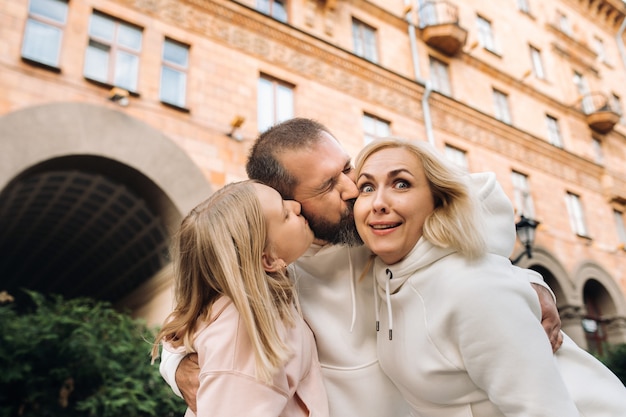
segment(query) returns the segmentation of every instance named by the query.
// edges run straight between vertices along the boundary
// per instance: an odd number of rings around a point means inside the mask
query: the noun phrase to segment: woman
[[[430,150],[425,143],[411,143],[393,138],[372,143],[362,150],[356,161],[358,197],[354,207],[355,222],[360,235],[377,257],[374,272],[378,293],[386,306],[386,314],[381,314],[378,353],[382,368],[398,387],[416,415],[433,417],[472,416],[566,417],[570,416],[605,417],[626,416],[626,389],[609,370],[566,337],[563,347],[554,356],[540,324],[541,313],[536,296],[529,287],[521,269],[513,267],[504,254],[512,242],[493,240],[502,238],[502,233],[490,233],[490,225],[512,215],[510,202],[494,201],[478,203],[477,195],[469,189],[467,176],[458,173]]]
[[[175,241],[174,261],[175,279],[175,307],[155,339],[164,342],[164,348],[187,352],[197,352],[200,369],[200,386],[197,397],[197,415],[202,417],[269,416],[273,417],[328,416],[328,407],[315,345],[312,333],[296,309],[296,299],[293,285],[286,272],[287,265],[303,254],[313,241],[313,234],[301,213],[300,204],[294,201],[284,201],[274,189],[249,180],[225,186],[191,211],[183,220]],[[158,355],[158,342],[152,350],[153,361]],[[195,415],[188,408],[186,416]]]

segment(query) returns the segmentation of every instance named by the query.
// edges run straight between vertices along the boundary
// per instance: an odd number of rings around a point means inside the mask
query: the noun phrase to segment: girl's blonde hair
[[[373,154],[384,149],[395,148],[401,148],[416,156],[422,165],[434,200],[435,210],[426,218],[423,230],[423,237],[434,245],[441,247],[451,247],[467,257],[473,258],[483,255],[486,251],[486,239],[484,235],[477,198],[469,189],[467,175],[440,157],[427,142],[411,142],[398,138],[384,138],[372,142],[362,149],[358,155],[355,162],[357,177],[361,172],[364,162]]]
[[[153,361],[158,355],[160,341],[167,341],[174,347],[184,346],[187,352],[193,352],[193,336],[201,321],[209,318],[213,303],[221,296],[229,297],[238,311],[249,336],[255,352],[257,379],[270,383],[274,371],[286,362],[291,353],[281,334],[281,322],[288,326],[293,325],[295,317],[293,312],[294,294],[293,286],[285,270],[269,274],[262,267],[262,256],[268,242],[265,217],[252,180],[228,184],[196,207],[183,219],[174,241],[173,262],[175,277],[175,307],[158,334],[152,350]]]

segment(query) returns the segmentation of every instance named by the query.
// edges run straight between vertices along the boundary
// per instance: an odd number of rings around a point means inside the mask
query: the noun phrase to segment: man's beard
[[[346,210],[338,223],[331,223],[327,220],[313,216],[306,216],[310,227],[317,239],[326,241],[331,244],[353,246],[359,246],[364,243],[358,233],[354,222],[354,218],[352,209],[354,202],[350,201]]]

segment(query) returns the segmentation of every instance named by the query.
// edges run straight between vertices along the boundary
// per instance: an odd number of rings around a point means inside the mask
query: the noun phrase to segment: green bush
[[[607,367],[613,371],[626,387],[626,344],[619,344],[611,347],[606,354],[602,357],[600,359]]]
[[[38,293],[27,291],[32,301],[28,306],[5,303],[0,305],[0,417],[24,416],[53,417],[93,416],[108,417],[181,416],[185,409],[184,402],[173,394],[158,372],[158,364],[151,365],[149,355],[155,332],[146,327],[143,321],[133,319],[128,315],[117,312],[109,303],[84,298],[65,300],[58,296],[45,297]]]

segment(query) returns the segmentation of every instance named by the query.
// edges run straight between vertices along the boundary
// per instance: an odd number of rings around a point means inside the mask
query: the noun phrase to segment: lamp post
[[[516,223],[516,233],[518,238],[524,247],[524,251],[515,259],[511,261],[513,265],[517,264],[526,254],[528,258],[532,258],[532,247],[534,243],[535,235],[535,231],[540,222],[536,220],[521,215],[520,221]]]

